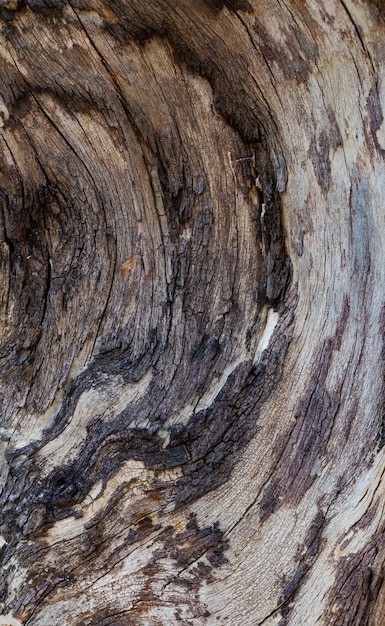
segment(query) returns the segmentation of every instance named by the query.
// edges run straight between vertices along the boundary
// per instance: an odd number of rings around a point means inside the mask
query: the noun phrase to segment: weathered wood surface
[[[88,626],[162,625],[379,626],[385,623],[384,552],[384,444],[385,157],[385,31],[382,2],[355,0],[75,0],[1,1],[0,69],[1,333],[1,611],[0,624]]]

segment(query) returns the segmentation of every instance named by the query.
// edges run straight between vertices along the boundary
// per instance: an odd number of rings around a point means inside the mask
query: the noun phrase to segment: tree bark
[[[384,550],[384,389],[385,251],[384,2],[364,0],[31,0],[2,0],[0,11],[0,278],[1,394],[0,555],[2,562],[0,624],[31,626],[155,626],[160,625],[381,626],[385,621]]]

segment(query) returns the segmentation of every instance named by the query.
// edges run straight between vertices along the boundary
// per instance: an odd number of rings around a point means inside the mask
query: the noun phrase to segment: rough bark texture
[[[155,626],[159,625],[380,626],[385,623],[384,546],[384,477],[385,167],[385,41],[384,2],[350,0],[0,0],[0,359],[1,393],[0,556],[2,562],[0,624],[38,626]]]

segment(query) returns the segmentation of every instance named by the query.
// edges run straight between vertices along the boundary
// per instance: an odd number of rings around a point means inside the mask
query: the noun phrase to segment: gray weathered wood
[[[360,0],[44,0],[4,0],[0,6],[0,394],[1,418],[0,625],[33,626],[155,626],[159,625],[380,626],[385,623],[384,550],[384,491],[385,131],[383,113],[385,94],[385,3]]]

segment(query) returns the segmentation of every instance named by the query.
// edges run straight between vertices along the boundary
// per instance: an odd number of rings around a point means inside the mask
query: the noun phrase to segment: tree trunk
[[[1,421],[0,539],[2,566],[0,624],[31,626],[155,626],[159,625],[380,626],[385,623],[384,546],[384,448],[385,195],[384,168],[385,36],[384,3],[359,0],[25,0],[2,0],[0,12],[0,244]]]

